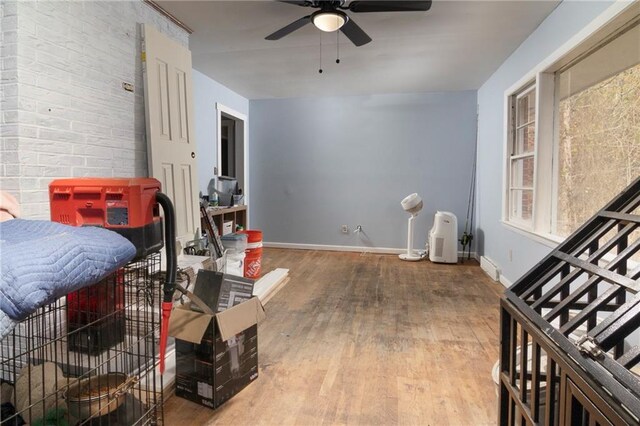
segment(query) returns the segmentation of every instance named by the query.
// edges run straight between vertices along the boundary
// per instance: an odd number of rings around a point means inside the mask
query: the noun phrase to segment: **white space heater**
[[[458,235],[457,218],[453,213],[437,211],[435,215],[434,224],[429,233],[429,258],[432,262],[443,263],[457,263],[458,259],[457,247],[458,241]]]

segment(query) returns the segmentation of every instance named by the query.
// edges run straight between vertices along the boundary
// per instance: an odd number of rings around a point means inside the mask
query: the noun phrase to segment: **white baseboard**
[[[381,254],[401,254],[405,252],[406,248],[369,247],[363,246],[352,246],[330,245],[307,244],[297,243],[264,242],[262,247],[308,250],[333,251]],[[471,257],[478,261],[480,260],[475,252],[471,252]],[[458,251],[458,257],[467,256],[466,252]]]
[[[482,255],[479,260],[482,269],[489,277],[495,281],[499,282],[506,288],[511,287],[513,283],[508,279],[504,275],[497,264],[496,264],[490,259]]]
[[[480,262],[480,256],[475,252],[471,252],[470,254],[471,258],[479,262]],[[465,261],[469,255],[467,252],[458,251],[458,255],[460,258],[464,257]]]
[[[484,256],[480,257],[480,265],[482,269],[489,277],[495,281],[499,281],[501,276],[500,270],[498,266],[490,259]]]
[[[376,247],[354,246],[328,245],[304,244],[300,243],[290,243],[268,242],[263,242],[264,247],[293,249],[308,250],[336,251],[345,252],[372,253],[379,254],[399,254],[404,253],[407,249]]]
[[[503,275],[501,273],[500,278],[499,282],[502,284],[507,288],[511,287],[513,283],[509,280]]]

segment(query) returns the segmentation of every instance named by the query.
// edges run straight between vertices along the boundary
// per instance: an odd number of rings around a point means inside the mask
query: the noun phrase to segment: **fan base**
[[[406,261],[413,261],[411,262],[419,261],[425,258],[425,256],[421,256],[418,254],[413,253],[409,254],[407,253],[403,253],[399,255],[399,259]]]

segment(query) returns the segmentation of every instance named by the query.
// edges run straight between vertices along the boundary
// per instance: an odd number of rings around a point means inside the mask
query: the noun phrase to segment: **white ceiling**
[[[356,23],[370,35],[374,41],[358,48],[340,34],[340,64],[336,64],[336,33],[322,33],[322,74],[318,74],[320,31],[310,24],[278,41],[266,41],[264,37],[316,9],[272,1],[183,1],[158,1],[160,5],[194,30],[190,40],[194,68],[249,99],[415,92],[477,89],[541,22],[558,5],[559,1],[435,1],[429,12],[375,13],[349,13]]]

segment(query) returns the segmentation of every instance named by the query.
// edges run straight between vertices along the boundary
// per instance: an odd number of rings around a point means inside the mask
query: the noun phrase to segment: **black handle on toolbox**
[[[163,209],[165,222],[165,243],[167,259],[166,275],[163,289],[164,295],[163,302],[171,302],[175,288],[177,268],[177,259],[175,243],[175,214],[173,205],[169,197],[161,192],[156,192],[156,199]]]

